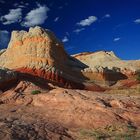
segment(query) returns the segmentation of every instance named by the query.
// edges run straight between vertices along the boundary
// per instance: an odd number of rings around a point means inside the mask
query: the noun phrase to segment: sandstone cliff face
[[[31,28],[30,27],[29,32],[23,31],[13,31],[12,34],[10,42],[6,51],[0,58],[0,60],[3,60],[0,63],[3,67],[8,67],[12,69],[20,68],[23,67],[34,68],[34,67],[39,69],[44,68],[42,69],[47,69],[46,65],[47,66],[52,66],[59,67],[62,63],[62,67],[67,60],[67,55],[63,48],[63,47],[60,41],[56,38],[54,34],[48,30],[43,29],[39,27],[34,27],[36,28]],[[57,61],[53,61],[56,60],[57,58]]]
[[[5,52],[1,54],[0,59],[0,66],[14,70],[24,74],[24,78],[25,77],[29,79],[42,78],[50,81],[60,86],[70,88],[77,88],[84,89],[85,87],[86,86],[82,83],[85,81],[86,77],[84,77],[81,71],[81,70],[87,66],[84,64],[74,58],[73,58],[66,53],[63,47],[63,45],[55,36],[51,31],[42,28],[38,26],[34,28],[30,28],[28,32],[24,31],[13,31],[12,34],[10,42]],[[20,76],[23,77],[23,74]],[[98,85],[97,88],[98,90]]]
[[[83,75],[84,75],[90,79],[90,80],[103,81],[110,81],[110,84],[112,84],[117,81],[119,80],[123,80],[125,79],[134,77],[139,71],[140,67],[139,68],[140,61],[124,61],[118,58],[114,53],[115,52],[98,51],[100,52],[92,53],[82,53],[74,55],[72,56],[74,57],[89,67],[82,70]]]
[[[106,86],[115,84],[119,80],[123,80],[135,75],[140,67],[139,62],[131,61],[123,61],[116,57],[113,52],[107,52],[103,51],[94,53],[83,53],[71,56],[68,55],[65,51],[62,43],[56,37],[51,31],[42,28],[37,26],[38,27],[31,28],[27,31],[13,31],[10,42],[6,50],[0,52],[0,66],[13,70],[18,72],[18,78],[24,80],[29,79],[33,81],[37,80],[43,82],[50,82],[58,86],[69,88],[87,89],[88,90],[104,91],[107,88],[102,88],[98,85]]]
[[[101,68],[107,68],[114,71],[116,67],[117,68],[119,68],[116,70],[121,71],[123,71],[128,70],[135,73],[139,68],[138,64],[140,64],[140,62],[134,61],[125,61],[118,58],[114,53],[114,52],[110,51],[112,52],[102,51],[98,51],[100,52],[90,53],[81,54],[73,55],[73,56],[84,63],[85,64],[89,66],[89,67],[95,69],[93,70],[103,71],[99,68],[103,67]]]

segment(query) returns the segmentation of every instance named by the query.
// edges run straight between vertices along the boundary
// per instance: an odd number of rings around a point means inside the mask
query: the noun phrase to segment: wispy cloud
[[[18,22],[20,22],[22,18],[22,9],[20,8],[16,8],[18,9],[10,9],[8,14],[4,15],[0,17],[0,22],[1,20],[2,24],[6,25]]]
[[[58,21],[60,17],[56,17],[54,20],[54,22],[57,22]]]
[[[104,14],[104,18],[110,18],[112,16],[110,14],[106,14],[105,16]]]
[[[77,29],[72,32],[74,32],[78,34],[79,33],[84,30],[86,29],[84,28],[80,28],[82,29]]]
[[[113,41],[116,42],[120,40],[122,38],[118,37],[116,38],[114,38]]]
[[[138,20],[137,18],[134,22],[137,24],[140,24],[140,18]]]
[[[69,40],[67,36],[64,36],[64,38],[62,40],[63,43],[70,41]]]
[[[27,6],[23,5],[18,5],[19,8],[25,8]]]
[[[77,25],[82,26],[89,26],[98,20],[99,19],[95,16],[89,16],[89,17],[85,19],[80,21],[80,22],[77,23]]]
[[[35,26],[36,25],[40,25],[44,23],[47,18],[48,18],[47,13],[49,10],[49,8],[48,7],[44,5],[45,6],[42,6],[38,4],[38,7],[37,8],[32,10],[28,13],[27,14],[24,20],[21,25],[27,27]]]
[[[10,33],[6,30],[0,30],[0,47],[1,49],[6,48],[7,48],[8,43],[10,38]]]
[[[14,3],[13,6],[17,8],[17,7],[20,8],[25,8],[30,4],[26,3],[22,4],[16,3]]]

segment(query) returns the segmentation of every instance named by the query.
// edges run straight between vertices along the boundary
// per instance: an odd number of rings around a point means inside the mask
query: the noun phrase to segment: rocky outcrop
[[[71,88],[87,89],[86,85],[84,83],[86,79],[86,77],[82,74],[81,70],[87,66],[85,65],[79,61],[77,59],[73,58],[66,53],[63,47],[63,45],[55,36],[51,31],[42,28],[37,26],[37,27],[29,29],[29,32],[23,31],[13,31],[12,34],[10,42],[7,49],[0,57],[0,66],[8,68],[16,71],[20,73],[18,75],[22,78],[26,78],[35,80],[37,79],[49,81],[62,87]],[[97,86],[93,84],[94,87],[98,87],[97,90],[99,90],[99,86]],[[88,87],[89,91],[91,89],[89,85]]]
[[[6,51],[0,58],[1,62],[1,65],[4,67],[8,67],[12,69],[20,68],[25,67],[35,68],[40,69],[48,69],[49,66],[61,67],[65,65],[64,64],[67,60],[67,55],[63,48],[63,47],[60,41],[55,37],[53,33],[48,30],[43,29],[39,27],[34,27],[36,28],[31,28],[30,27],[29,32],[23,31],[13,31],[12,34],[10,42]],[[57,61],[54,60],[57,59]]]
[[[111,85],[115,83],[119,80],[123,80],[128,78],[135,78],[133,77],[139,73],[140,66],[139,68],[139,66],[140,62],[136,61],[124,61],[118,58],[114,53],[115,52],[99,51],[101,52],[89,53],[84,53],[73,55],[73,57],[74,57],[89,67],[82,70],[83,75],[84,75],[91,80],[94,80],[100,82],[104,81],[108,81],[108,84]]]
[[[134,77],[136,75],[139,68],[139,63],[124,61],[120,60],[113,52],[102,51],[94,53],[83,53],[71,56],[68,55],[65,51],[63,45],[50,30],[45,29],[38,27],[31,28],[27,31],[13,31],[10,42],[7,49],[3,51],[0,56],[0,66],[13,70],[18,72],[18,78],[22,80],[28,79],[28,80],[46,83],[50,82],[58,86],[68,88],[86,89],[88,90],[103,91],[108,88],[103,88],[106,86],[115,84],[117,81],[126,79],[130,77]],[[101,87],[98,85],[102,85],[104,87]]]
[[[115,126],[119,131],[121,127],[121,133],[122,133],[124,125],[129,131],[131,127],[127,128],[128,125],[135,128],[135,132],[136,131],[140,132],[140,105],[139,92],[139,88],[123,90],[111,90],[104,93],[82,90],[76,90],[60,88],[53,89],[49,91],[45,91],[41,90],[39,94],[33,95],[31,91],[35,89],[35,87],[30,83],[24,81],[15,88],[4,93],[0,96],[1,103],[0,106],[0,111],[1,113],[0,118],[1,122],[4,122],[4,126],[9,126],[3,128],[0,124],[0,130],[2,129],[11,130],[11,128],[18,128],[13,132],[21,132],[16,135],[18,138],[20,133],[25,135],[25,139],[38,135],[38,131],[40,133],[41,130],[44,130],[44,125],[49,123],[51,127],[46,127],[46,130],[51,129],[51,131],[55,127],[55,131],[64,133],[61,135],[68,134],[63,132],[65,131],[60,131],[59,126],[64,126],[60,128],[77,129],[75,128],[84,129],[100,129]],[[28,127],[31,127],[34,135],[27,135],[26,133],[30,134]],[[41,136],[47,136],[50,134],[43,132]],[[34,128],[41,125],[42,126],[34,132]],[[51,124],[57,121],[56,127],[51,125]],[[25,131],[22,130],[24,129],[27,123],[28,126]],[[2,118],[9,118],[10,122]],[[14,134],[10,130],[8,134]],[[12,119],[16,117],[16,121]],[[33,86],[32,90],[31,90],[31,86]],[[2,137],[0,132],[0,138]],[[8,117],[9,113],[11,115]],[[56,134],[53,134],[54,137]]]

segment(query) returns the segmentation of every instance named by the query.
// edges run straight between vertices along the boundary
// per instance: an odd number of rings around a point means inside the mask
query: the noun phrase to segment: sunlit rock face
[[[38,27],[34,27],[36,28],[31,28],[30,27],[29,32],[23,31],[13,31],[12,34],[10,42],[8,46],[8,48],[5,53],[1,56],[0,60],[2,60],[0,63],[2,66],[14,69],[16,68],[27,67],[41,69],[47,69],[47,66],[52,66],[59,67],[61,63],[63,66],[64,64],[67,60],[67,55],[63,48],[63,46],[62,44],[55,36],[51,31]],[[54,60],[58,59],[57,60],[57,61]]]
[[[83,63],[88,66],[88,67],[83,70],[82,71],[83,75],[85,75],[88,79],[92,80],[101,81],[109,81],[111,85],[112,84],[116,83],[119,80],[123,80],[129,78],[133,78],[139,73],[140,65],[140,61],[125,61],[120,59],[111,51],[112,52],[102,51],[98,51],[100,52],[90,53],[82,53],[74,55],[72,56],[74,57]]]
[[[13,31],[12,34],[10,42],[7,49],[0,57],[0,66],[8,68],[17,71],[21,73],[28,74],[54,82],[63,87],[72,88],[76,88],[85,89],[85,85],[83,83],[86,79],[83,75],[81,71],[81,70],[87,66],[84,64],[68,55],[65,51],[62,43],[56,37],[51,31],[42,28],[37,26],[38,27],[30,28],[28,32],[26,31]]]
[[[18,72],[18,77],[26,79],[29,79],[41,81],[46,80],[46,82],[53,82],[55,85],[67,88],[74,88],[100,91],[103,91],[107,88],[102,88],[98,85],[106,86],[115,84],[119,80],[123,80],[128,78],[129,76],[134,75],[137,71],[137,66],[135,62],[129,62],[120,60],[113,52],[108,52],[102,51],[94,53],[83,53],[71,56],[68,55],[65,51],[62,42],[57,39],[55,35],[50,30],[46,29],[37,26],[33,28],[30,28],[29,31],[13,31],[11,37],[9,44],[7,49],[3,51],[0,55],[0,66],[13,70]]]

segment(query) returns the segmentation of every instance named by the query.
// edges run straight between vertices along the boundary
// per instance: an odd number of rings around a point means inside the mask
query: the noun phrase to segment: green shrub
[[[42,92],[38,90],[34,90],[30,93],[33,95],[40,94]]]

